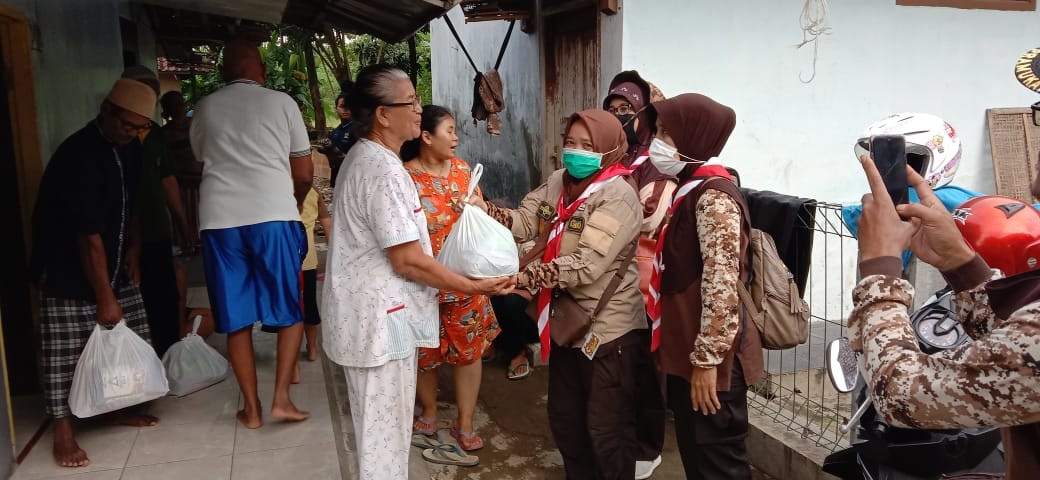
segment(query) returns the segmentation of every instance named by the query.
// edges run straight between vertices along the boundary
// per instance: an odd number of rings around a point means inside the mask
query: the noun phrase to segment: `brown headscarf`
[[[593,109],[576,112],[569,117],[564,132],[569,132],[573,124],[578,121],[582,121],[590,132],[594,152],[605,153],[602,159],[600,170],[616,163],[623,157],[628,147],[627,141],[621,124],[614,115],[604,110],[597,110]],[[568,174],[564,176],[568,199],[573,199],[583,191],[585,187],[595,179],[599,172],[584,179],[575,179]]]
[[[640,155],[646,152],[653,137],[654,122],[648,114],[648,105],[652,98],[652,89],[651,84],[641,77],[636,70],[618,72],[612,80],[608,89],[608,94],[603,103],[604,110],[608,109],[611,98],[616,97],[623,97],[638,112],[633,121],[637,121],[636,135],[639,139],[639,145],[630,145],[621,161],[624,165],[628,166]],[[633,177],[639,189],[652,182],[674,178],[658,171],[651,162],[647,161],[633,173]]]
[[[674,141],[679,153],[690,158],[706,161],[719,155],[735,127],[736,117],[734,110],[703,95],[691,93],[679,95],[651,105],[651,119],[655,121],[659,118]],[[680,176],[691,176],[696,169],[687,167]]]

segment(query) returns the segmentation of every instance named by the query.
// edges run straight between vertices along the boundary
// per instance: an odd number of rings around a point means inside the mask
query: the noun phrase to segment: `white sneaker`
[[[651,461],[636,461],[635,476],[635,480],[644,480],[650,478],[655,470],[662,462],[662,458],[660,455]]]

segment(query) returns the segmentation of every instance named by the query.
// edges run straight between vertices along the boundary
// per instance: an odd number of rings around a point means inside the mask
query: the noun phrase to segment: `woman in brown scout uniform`
[[[737,282],[746,282],[750,226],[743,198],[733,181],[700,173],[701,166],[713,164],[735,126],[735,111],[699,94],[684,94],[651,105],[651,117],[655,117],[656,137],[650,147],[650,159],[662,172],[676,172],[680,183],[659,238],[648,312],[653,322],[652,349],[657,349],[657,362],[667,377],[668,402],[675,415],[676,435],[687,479],[751,479],[744,441],[748,430],[747,385],[759,380],[764,369],[759,331],[744,314],[737,293]]]
[[[565,133],[563,155],[565,169],[554,172],[545,183],[526,196],[515,211],[487,205],[488,213],[511,230],[518,242],[539,238],[534,249],[520,261],[536,259],[523,266],[516,279],[518,288],[541,289],[536,297],[543,360],[551,348],[548,412],[554,439],[563,457],[568,479],[634,479],[635,403],[637,374],[653,375],[636,371],[649,353],[637,331],[647,328],[642,297],[638,288],[638,268],[632,260],[642,218],[642,209],[635,187],[626,179],[632,171],[617,162],[628,147],[620,122],[605,110],[588,110],[571,115]],[[582,328],[591,315],[591,325]]]

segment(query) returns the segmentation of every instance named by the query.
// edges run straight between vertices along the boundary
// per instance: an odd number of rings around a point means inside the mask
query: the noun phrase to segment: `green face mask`
[[[583,179],[591,175],[600,169],[602,158],[605,154],[594,152],[571,148],[564,148],[562,151],[562,162],[567,172],[573,177],[577,179]]]

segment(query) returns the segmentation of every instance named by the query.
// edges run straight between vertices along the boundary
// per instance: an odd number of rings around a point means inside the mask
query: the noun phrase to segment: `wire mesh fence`
[[[748,406],[819,446],[832,450],[849,445],[847,435],[840,433],[838,426],[846,422],[851,413],[851,395],[837,393],[826,376],[826,346],[831,341],[845,335],[845,320],[851,310],[851,291],[855,283],[857,246],[855,238],[844,224],[840,205],[827,203],[814,203],[804,208],[815,209],[815,215],[804,215],[796,227],[812,237],[812,244],[799,247],[811,249],[811,261],[805,298],[810,307],[811,321],[809,342],[793,349],[766,352],[766,377],[752,387]]]

